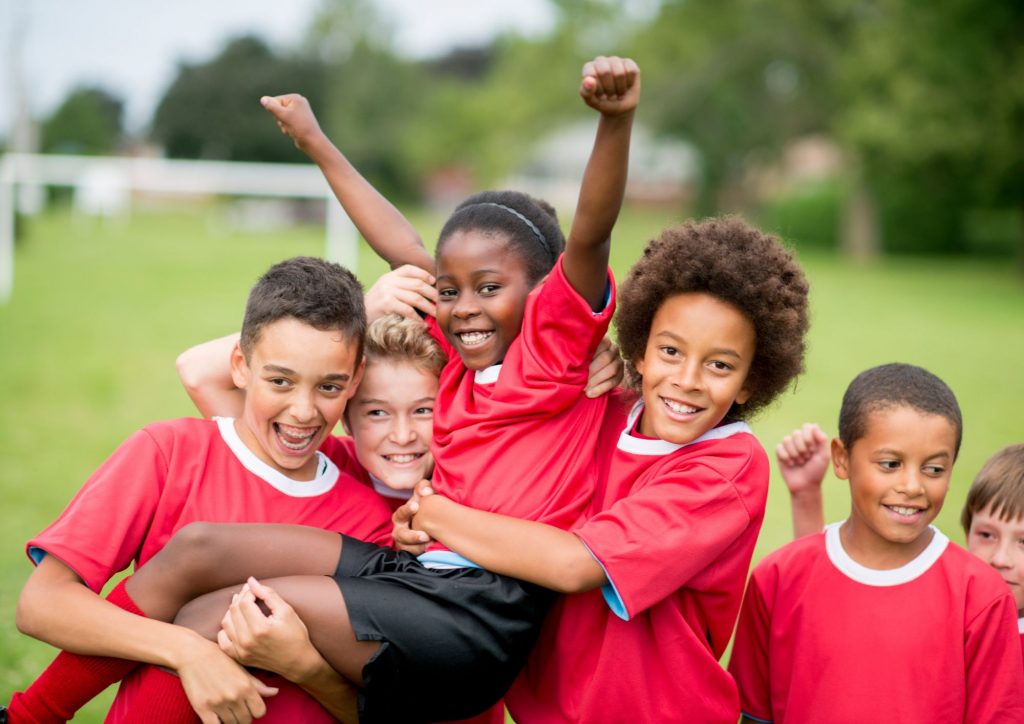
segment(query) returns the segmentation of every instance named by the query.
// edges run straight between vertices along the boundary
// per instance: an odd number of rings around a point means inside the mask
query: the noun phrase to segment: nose
[[[921,471],[908,467],[900,482],[898,489],[909,497],[915,497],[924,493],[925,488],[922,481],[922,476]]]
[[[317,414],[312,392],[308,393],[297,391],[290,400],[289,411],[296,422],[307,423],[315,419]]]
[[[701,385],[700,364],[698,360],[684,360],[678,367],[674,376],[673,383],[681,389],[686,390],[698,389]]]
[[[468,319],[478,315],[480,312],[479,306],[473,296],[468,294],[460,294],[452,309],[452,315],[459,319]]]
[[[1010,556],[1009,546],[1013,544],[1013,540],[1003,535],[993,550],[990,563],[994,568],[1006,569],[1012,567],[1012,562]]]
[[[390,436],[393,442],[400,445],[405,445],[414,441],[416,437],[416,433],[414,428],[407,416],[401,414],[394,417],[390,432]]]

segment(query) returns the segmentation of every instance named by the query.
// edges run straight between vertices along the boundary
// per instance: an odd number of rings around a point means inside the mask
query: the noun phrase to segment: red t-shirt
[[[730,423],[711,430],[704,437],[682,446],[629,433],[643,406],[638,402],[625,423],[618,417],[607,481],[593,502],[594,516],[574,530],[606,571],[610,583],[605,588],[563,598],[545,625],[544,633],[525,670],[506,698],[512,715],[522,722],[736,722],[740,712],[734,683],[718,662],[732,634],[752,553],[764,513],[769,473],[767,456],[745,423]]]
[[[433,449],[436,467],[432,480],[434,489],[452,500],[477,509],[543,522],[565,529],[576,523],[588,505],[600,471],[596,462],[597,438],[606,405],[606,398],[588,399],[583,395],[591,359],[612,318],[614,298],[597,314],[569,283],[559,260],[545,282],[529,293],[521,332],[511,345],[501,365],[474,372],[465,367],[432,318],[427,324],[451,357],[441,375],[434,417]],[[438,543],[431,550],[445,550]],[[609,273],[609,289],[614,287]]]
[[[315,480],[299,482],[286,477],[257,458],[240,440],[231,420],[179,419],[150,425],[132,435],[89,479],[55,522],[26,545],[31,557],[38,561],[45,552],[56,556],[78,573],[92,590],[98,592],[112,575],[134,563],[140,566],[160,550],[177,530],[193,521],[291,523],[325,528],[381,544],[390,543],[390,511],[375,493],[353,477],[361,469],[337,438],[328,438],[322,446]],[[269,721],[333,721],[311,696],[277,678],[273,683],[295,691],[267,700]],[[139,672],[125,679],[107,721],[119,721],[128,711],[145,709],[134,693],[142,679]]]
[[[896,570],[875,570],[861,566],[842,549],[838,523],[826,527],[823,533],[803,537],[770,554],[754,569],[743,606],[729,668],[738,683],[744,714],[762,721],[813,722],[1024,722],[1024,669],[1014,624],[1016,613],[1012,598],[1000,576],[981,560],[952,543],[937,529],[929,546],[911,562]]]

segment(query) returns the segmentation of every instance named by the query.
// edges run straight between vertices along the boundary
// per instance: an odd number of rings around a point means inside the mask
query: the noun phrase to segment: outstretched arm
[[[794,538],[822,531],[824,525],[824,517],[821,485],[830,461],[829,439],[817,424],[807,423],[785,437],[776,447],[776,454],[781,474],[790,494],[794,534]]]
[[[563,263],[566,277],[575,289],[597,310],[603,305],[610,248],[610,234],[620,211],[627,177],[630,139],[633,118],[640,94],[640,78],[638,66],[630,59],[601,56],[584,65],[580,94],[586,103],[601,113],[593,148],[583,179],[576,210],[567,242]]]
[[[297,147],[318,165],[339,202],[369,245],[394,269],[404,264],[411,264],[434,273],[434,262],[415,230],[407,219],[363,177],[322,131],[306,98],[296,93],[278,96],[263,96],[260,102],[275,119],[282,133],[291,137]]]
[[[580,592],[596,588],[607,582],[603,569],[579,539],[571,533],[549,525],[482,511],[464,506],[439,495],[434,495],[428,485],[422,483],[418,490],[419,495],[395,514],[395,541],[409,545],[421,544],[427,537],[436,539],[487,570],[528,581],[562,593]],[[404,524],[414,515],[411,522],[415,530]]]

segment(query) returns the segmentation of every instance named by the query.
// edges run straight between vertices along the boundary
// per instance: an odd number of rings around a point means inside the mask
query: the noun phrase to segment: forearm
[[[407,219],[361,175],[333,143],[325,135],[321,134],[302,148],[309,157],[317,164],[342,207],[370,246],[394,269],[404,264],[412,264],[433,273],[434,269],[433,259],[424,246],[418,234]]]
[[[607,581],[603,570],[580,540],[573,534],[546,524],[518,519],[465,507],[442,496],[430,495],[420,500],[420,509],[413,521],[414,526],[487,570],[534,583],[562,593],[585,591],[602,585]]]
[[[357,690],[354,685],[335,671],[314,649],[313,651],[316,656],[301,675],[291,678],[286,674],[281,674],[298,685],[317,700],[331,715],[345,724],[358,722]]]
[[[82,654],[123,658],[177,669],[197,652],[216,646],[187,629],[132,614],[102,599],[81,583],[69,581],[35,583],[30,579],[18,601],[17,626],[24,633],[59,648]]]
[[[601,116],[592,152],[583,179],[576,210],[566,247],[565,263],[567,276],[576,289],[596,307],[600,302],[603,295],[610,248],[610,235],[620,212],[627,178],[630,138],[634,113],[630,112],[615,116]]]
[[[809,534],[820,532],[824,527],[823,501],[820,488],[816,488],[791,495],[791,507],[793,524],[794,538],[799,538]]]
[[[235,386],[231,375],[230,360],[231,352],[240,335],[236,333],[197,345],[180,354],[175,362],[180,381],[199,412],[205,417],[221,416],[240,417],[244,403],[244,392]]]

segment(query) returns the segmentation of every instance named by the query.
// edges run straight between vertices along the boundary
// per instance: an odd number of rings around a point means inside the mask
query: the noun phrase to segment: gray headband
[[[553,255],[551,247],[545,237],[537,226],[527,217],[515,209],[500,203],[492,202],[478,202],[462,208],[460,211],[477,206],[493,206],[504,210],[512,214],[524,222],[534,234],[544,249],[549,255]]]

